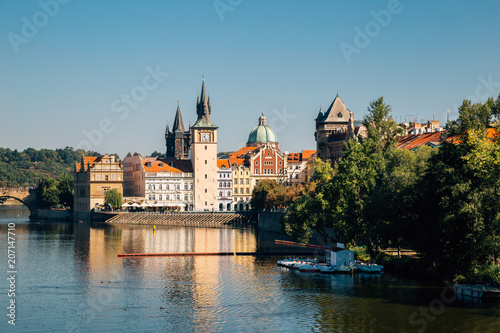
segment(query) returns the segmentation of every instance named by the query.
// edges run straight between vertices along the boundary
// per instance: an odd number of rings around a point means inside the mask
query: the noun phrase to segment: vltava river
[[[150,226],[90,226],[84,223],[28,222],[26,209],[0,209],[0,251],[3,280],[0,284],[1,319],[0,332],[307,332],[500,332],[500,305],[496,303],[485,304],[454,300],[444,284],[430,286],[384,274],[380,276],[356,275],[327,275],[292,272],[276,266],[277,257],[170,257],[118,258],[117,253],[148,252],[198,252],[267,250],[272,245],[250,229],[233,229],[158,227],[154,233]],[[9,225],[15,224],[15,296],[9,296],[8,251],[7,233]],[[15,326],[8,324],[11,299],[15,299]]]

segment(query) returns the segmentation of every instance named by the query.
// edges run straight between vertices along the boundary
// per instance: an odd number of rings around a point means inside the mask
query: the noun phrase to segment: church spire
[[[175,118],[173,128],[173,132],[179,131],[184,132],[185,130],[183,122],[179,104],[178,104]]]
[[[207,102],[207,95],[205,85],[204,74],[203,77],[201,92],[201,95],[197,101],[197,114],[198,118],[196,122],[192,127],[212,127],[218,128],[210,121],[211,107],[210,100],[209,96]]]

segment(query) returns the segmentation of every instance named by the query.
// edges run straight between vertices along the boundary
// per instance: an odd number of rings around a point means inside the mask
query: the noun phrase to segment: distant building
[[[229,160],[233,174],[233,193],[234,211],[250,210],[250,201],[253,189],[258,182],[265,179],[269,179],[281,184],[286,181],[286,160],[285,156],[279,149],[279,145],[276,134],[272,128],[267,125],[266,117],[262,114],[258,120],[258,124],[249,134],[246,146],[233,153],[229,154]]]
[[[91,210],[100,206],[104,205],[106,193],[112,189],[116,189],[119,193],[123,194],[123,168],[121,162],[116,160],[114,156],[110,156],[106,154],[105,156],[91,157],[87,156],[82,158],[81,162],[75,165],[74,184],[74,207],[77,219],[78,213],[87,213]]]
[[[233,201],[232,188],[233,190],[232,181],[232,170],[230,164],[229,159],[218,159],[217,162],[217,177],[218,187],[217,189],[218,193],[217,197],[218,209],[220,211],[233,211]]]
[[[287,185],[296,185],[303,184],[307,183],[310,179],[308,176],[307,162],[316,154],[316,150],[304,150],[300,153],[290,153],[286,155],[287,159]]]
[[[179,105],[178,105],[174,122],[171,132],[167,123],[165,134],[166,146],[166,157],[174,158],[179,159],[188,159],[189,157],[190,144],[191,136],[191,132],[185,130]]]
[[[332,163],[338,161],[342,155],[343,144],[350,139],[356,139],[359,135],[366,136],[366,129],[363,125],[355,126],[354,116],[352,111],[348,110],[338,94],[324,114],[321,108],[315,120],[316,126],[315,138],[317,143],[317,156],[324,161],[330,159]]]
[[[125,197],[144,198],[143,207],[155,207],[167,209],[189,211],[194,210],[194,178],[190,160],[178,160],[174,158],[158,158],[135,156],[131,156],[124,159],[124,176],[125,180],[124,189]]]

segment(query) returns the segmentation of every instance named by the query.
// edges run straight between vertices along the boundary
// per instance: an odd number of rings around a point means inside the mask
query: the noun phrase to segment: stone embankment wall
[[[141,224],[164,225],[195,226],[212,227],[229,226],[253,226],[252,218],[252,213],[224,212],[169,212],[165,213],[155,212],[134,212],[132,213],[121,213],[106,220],[106,223],[113,224]]]
[[[42,209],[38,209],[37,211],[37,215],[36,220],[41,220],[62,221],[69,221],[67,222],[73,221],[73,217],[69,210],[58,210]]]

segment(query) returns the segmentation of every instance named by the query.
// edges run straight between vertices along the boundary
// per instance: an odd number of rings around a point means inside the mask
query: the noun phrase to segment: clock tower
[[[197,101],[197,122],[190,128],[191,134],[191,157],[194,174],[194,196],[195,210],[200,211],[211,211],[217,209],[217,126],[212,123],[210,119],[211,110],[210,97],[207,98],[204,81],[204,78],[202,84],[201,95]]]

